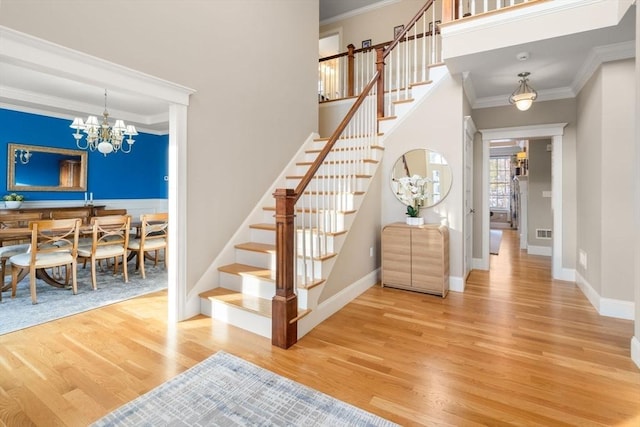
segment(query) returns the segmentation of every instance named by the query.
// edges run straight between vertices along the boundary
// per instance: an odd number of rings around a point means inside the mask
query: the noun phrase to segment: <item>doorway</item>
[[[547,138],[551,139],[552,160],[551,169],[551,195],[552,217],[554,236],[552,248],[552,275],[554,279],[571,281],[575,280],[568,269],[563,268],[563,217],[562,206],[563,186],[562,177],[563,169],[562,146],[564,130],[567,123],[556,123],[528,126],[480,130],[483,142],[482,159],[482,214],[481,259],[476,263],[478,267],[485,270],[489,270],[490,243],[489,177],[490,140],[504,140],[535,139]]]

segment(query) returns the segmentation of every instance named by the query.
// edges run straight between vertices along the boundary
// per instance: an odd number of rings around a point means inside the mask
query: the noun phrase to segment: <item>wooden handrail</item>
[[[419,11],[409,22],[404,28],[402,32],[399,33],[390,45],[386,48],[384,52],[384,59],[400,42],[400,41],[404,39],[406,34],[415,24],[422,16],[425,11],[434,3],[434,0],[428,0],[427,2]]]
[[[282,348],[288,348],[297,342],[297,330],[298,304],[295,289],[296,285],[294,276],[295,268],[295,226],[294,221],[296,204],[347,127],[354,118],[362,105],[376,86],[377,112],[378,117],[382,117],[384,113],[384,59],[400,41],[406,38],[407,31],[412,28],[434,2],[434,0],[429,0],[411,20],[401,33],[386,48],[380,45],[376,47],[376,70],[349,110],[298,184],[295,189],[276,189],[273,195],[276,203],[276,294],[272,301],[272,344]],[[354,46],[350,44],[347,56],[352,59],[355,51]],[[330,58],[343,57],[343,53]],[[350,85],[354,85],[350,75]]]

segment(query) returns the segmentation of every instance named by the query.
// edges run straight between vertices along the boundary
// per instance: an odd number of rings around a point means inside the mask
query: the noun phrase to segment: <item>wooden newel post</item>
[[[355,64],[355,55],[354,53],[355,47],[352,43],[347,46],[348,50],[348,79],[347,83],[348,87],[347,88],[348,96],[350,97],[354,96],[354,88],[355,84],[354,83],[355,67],[354,62]]]
[[[384,77],[384,47],[376,47],[376,69],[378,73],[377,88],[377,117],[379,118],[384,117],[384,84],[385,86]]]
[[[294,209],[296,197],[294,189],[278,189],[273,193],[276,203],[276,211],[275,215],[276,225],[276,294],[272,301],[272,344],[284,349],[288,348],[297,342],[297,321],[293,320],[297,317],[297,296],[294,291],[294,234],[295,230],[294,221],[295,214]]]
[[[446,23],[455,20],[458,15],[458,6],[456,0],[444,0],[442,4],[442,23]]]

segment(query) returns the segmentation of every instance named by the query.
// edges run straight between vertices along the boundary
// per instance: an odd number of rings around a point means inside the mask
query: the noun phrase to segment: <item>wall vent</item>
[[[552,239],[552,230],[548,229],[536,229],[536,238],[539,239]]]

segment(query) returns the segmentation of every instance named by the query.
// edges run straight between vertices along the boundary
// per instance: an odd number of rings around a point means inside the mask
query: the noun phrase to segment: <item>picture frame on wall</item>
[[[371,39],[367,39],[367,40],[362,41],[362,48],[370,48],[371,46]]]
[[[404,29],[404,25],[399,25],[394,27],[394,41]]]
[[[436,28],[436,32],[439,32],[439,25],[441,24],[441,20],[436,20],[435,23]],[[432,34],[433,34],[433,26],[434,22],[430,22],[429,25],[429,33]]]

